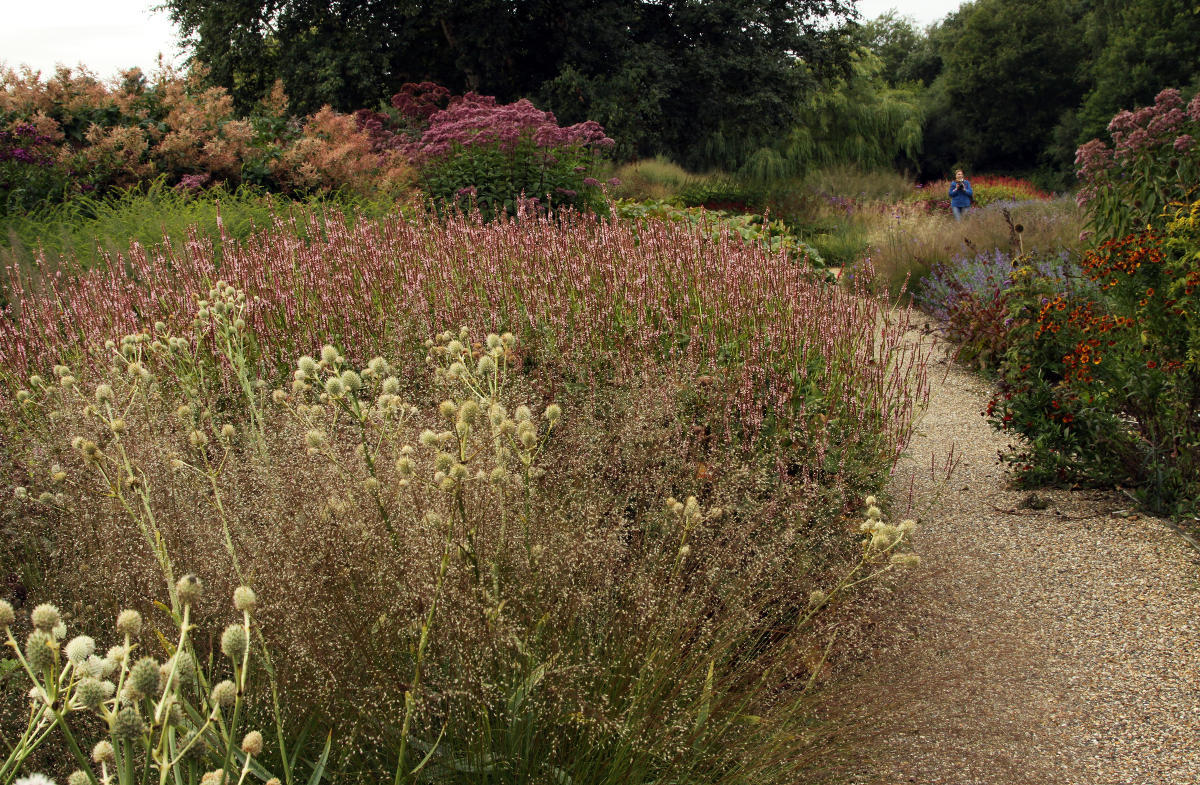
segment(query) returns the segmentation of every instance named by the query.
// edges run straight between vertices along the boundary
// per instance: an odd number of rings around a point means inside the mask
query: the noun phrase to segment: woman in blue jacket
[[[963,213],[972,205],[973,191],[970,182],[964,178],[963,170],[957,170],[955,178],[948,189],[951,202],[951,207],[956,220],[961,220]]]

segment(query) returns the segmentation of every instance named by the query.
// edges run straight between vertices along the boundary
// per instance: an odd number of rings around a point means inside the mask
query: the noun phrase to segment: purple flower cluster
[[[211,173],[204,173],[183,175],[179,183],[175,186],[177,190],[191,192],[198,191],[210,182],[211,178]]]
[[[405,83],[397,93],[392,96],[391,101],[392,106],[408,119],[422,124],[438,111],[446,107],[450,99],[450,90],[433,82],[426,81],[418,83]]]
[[[498,104],[495,97],[469,93],[452,101],[448,108],[434,113],[429,119],[429,126],[419,140],[406,149],[416,159],[440,158],[461,147],[498,145],[501,150],[510,151],[523,142],[530,142],[538,148],[553,149],[568,147],[611,147],[614,143],[597,122],[589,121],[566,127],[560,127],[553,113],[539,110],[526,99],[505,105]]]
[[[52,166],[54,162],[51,139],[37,131],[36,127],[28,123],[17,124],[11,131],[0,131],[0,162],[9,161],[36,166]]]

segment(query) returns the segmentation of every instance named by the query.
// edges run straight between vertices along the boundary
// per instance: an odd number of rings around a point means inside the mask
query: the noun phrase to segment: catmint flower
[[[238,624],[230,624],[224,631],[221,638],[221,651],[234,662],[242,660],[248,649],[248,640],[245,628]]]
[[[119,634],[131,637],[136,637],[140,634],[142,627],[142,616],[138,611],[131,609],[127,609],[120,612],[116,621],[116,630]],[[112,652],[111,648],[109,654],[111,655]]]
[[[141,697],[149,696],[156,692],[159,684],[159,675],[160,665],[157,660],[152,657],[142,657],[130,669],[127,687],[134,696]]]
[[[95,709],[108,697],[106,689],[101,681],[93,677],[87,677],[80,680],[76,687],[75,698],[78,704],[88,709]]]
[[[57,646],[51,635],[44,630],[38,629],[31,632],[26,639],[25,657],[31,669],[36,672],[42,671],[53,665]]]
[[[551,424],[557,422],[561,416],[561,407],[556,404],[551,404],[545,409],[544,416]]]
[[[141,737],[144,732],[144,724],[140,715],[133,706],[127,705],[118,712],[111,721],[111,734],[114,739],[127,742],[134,741]]]
[[[233,592],[233,603],[235,608],[239,611],[252,611],[256,608],[257,602],[257,596],[253,589],[247,586],[240,586]]]
[[[264,742],[262,734],[258,731],[249,731],[243,738],[241,745],[242,751],[247,755],[252,757],[260,755],[263,750]]]
[[[102,404],[110,402],[113,400],[113,390],[111,386],[107,384],[101,384],[96,387],[94,395],[96,402]]]
[[[35,607],[31,613],[31,620],[34,627],[43,631],[50,631],[61,622],[61,616],[58,609],[53,605],[46,602]]]
[[[8,601],[0,599],[0,629],[9,627],[15,622],[15,613],[13,607]]]
[[[77,665],[87,660],[95,652],[95,642],[91,637],[81,635],[74,638],[63,648],[69,661]]]
[[[237,687],[232,681],[224,680],[213,687],[211,694],[211,703],[222,708],[227,708],[231,706],[235,703],[237,695]]]
[[[115,762],[115,751],[111,743],[105,739],[93,745],[91,757],[96,764],[109,763]]]

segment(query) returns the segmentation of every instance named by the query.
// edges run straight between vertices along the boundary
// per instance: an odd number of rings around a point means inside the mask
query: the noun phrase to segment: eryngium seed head
[[[159,684],[159,676],[160,666],[157,660],[152,657],[143,657],[136,662],[130,670],[128,686],[134,692],[142,696],[150,696],[156,692]]]
[[[138,611],[131,609],[127,609],[120,612],[116,621],[116,631],[121,635],[126,635],[130,637],[137,637],[141,632],[143,620],[141,615]]]
[[[257,603],[257,598],[255,592],[249,586],[240,586],[233,592],[233,603],[235,608],[239,611],[253,611]]]
[[[326,345],[322,348],[321,355],[322,361],[323,361],[329,364],[333,364],[338,360],[339,354],[336,348],[331,345]]]
[[[203,582],[195,575],[189,573],[180,578],[176,585],[176,590],[178,599],[181,605],[186,606],[195,604],[199,599],[203,590]]]
[[[144,725],[141,717],[136,709],[132,706],[124,706],[113,718],[111,722],[111,734],[114,739],[121,741],[133,741],[139,738],[144,732]]]
[[[0,628],[6,628],[11,626],[15,620],[15,613],[11,604],[5,600],[0,600]]]
[[[244,753],[250,756],[257,756],[262,753],[264,741],[262,734],[258,731],[249,731],[243,738],[241,748]]]
[[[67,781],[68,785],[88,785],[91,781],[90,775],[86,772],[81,770],[74,770],[69,776]]]
[[[352,370],[347,370],[342,373],[340,378],[342,382],[348,390],[355,392],[362,388],[363,384],[362,380],[359,374]]]
[[[115,751],[111,743],[105,739],[95,744],[92,750],[91,755],[93,762],[98,764],[103,763],[110,763],[115,761]]]
[[[25,649],[25,657],[31,669],[36,672],[40,672],[53,665],[55,658],[55,652],[57,645],[51,634],[43,630],[38,629],[31,632],[27,638]]]
[[[223,653],[232,660],[240,662],[246,654],[248,643],[248,639],[245,628],[241,625],[231,623],[224,631],[221,638],[221,648]]]
[[[67,656],[68,660],[78,665],[89,658],[95,651],[95,641],[91,638],[87,636],[77,636],[67,643],[64,650]]]
[[[213,687],[211,694],[211,699],[212,703],[223,708],[227,708],[233,706],[236,700],[237,694],[237,687],[231,680],[224,680]]]
[[[108,697],[106,689],[101,681],[95,678],[88,677],[80,680],[76,687],[75,696],[77,703],[89,709],[95,709]]]
[[[35,628],[45,631],[50,631],[60,622],[61,618],[59,611],[54,605],[48,603],[44,603],[35,607],[31,613],[31,620]]]

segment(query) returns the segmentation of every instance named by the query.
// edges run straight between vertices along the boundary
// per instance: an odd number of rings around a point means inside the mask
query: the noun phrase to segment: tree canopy
[[[528,96],[569,122],[587,117],[603,123],[629,154],[665,152],[690,165],[738,164],[747,154],[791,127],[803,100],[823,78],[848,69],[851,46],[841,30],[853,13],[853,0],[383,0],[359,0],[349,3],[320,0],[166,0],[164,5],[180,28],[195,60],[208,66],[213,81],[228,88],[242,107],[250,107],[280,78],[297,112],[311,112],[325,104],[344,110],[376,105],[406,82],[435,81],[457,92],[473,90],[507,101]]]

